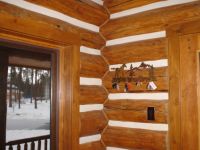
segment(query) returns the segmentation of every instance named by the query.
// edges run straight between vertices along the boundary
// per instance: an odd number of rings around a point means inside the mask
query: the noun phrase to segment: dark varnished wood
[[[81,65],[80,74],[81,77],[88,77],[99,78],[103,77],[103,76],[108,70],[108,66],[104,59],[103,60],[102,56],[98,55],[92,55],[84,53],[81,53],[80,58]]]
[[[136,122],[157,123],[167,123],[167,114],[168,110],[167,105],[167,101],[165,100],[160,101],[152,100],[108,100],[104,105],[104,110],[109,120],[129,121]],[[148,120],[147,117],[147,108],[150,107],[154,107],[155,109],[155,120]]]
[[[7,88],[4,87],[7,87],[7,78],[8,62],[8,54],[4,51],[0,50],[0,123],[1,121],[0,126],[0,149],[4,150],[5,149],[6,135],[6,122],[7,106],[6,102],[7,96]]]
[[[40,61],[33,59],[18,57],[12,56],[10,57],[9,58],[9,63],[10,65],[19,66],[34,68],[50,69],[51,67],[51,62],[49,61]]]
[[[108,60],[109,64],[124,64],[132,62],[136,62],[152,60],[165,59],[167,58],[166,41],[166,39],[164,38],[160,38],[158,39],[154,39],[136,42],[129,43],[112,46],[106,47],[102,50],[102,55]]]
[[[141,34],[146,33],[155,32],[159,31],[164,30],[170,25],[178,23],[182,23],[188,21],[200,18],[200,3],[198,0],[197,2],[193,2],[186,4],[182,4],[180,5],[167,7],[153,10],[140,13],[121,18],[111,20],[101,28],[101,32],[107,40],[119,38],[128,36]]]
[[[140,129],[136,129],[117,127],[113,127],[109,126],[104,133],[103,132],[102,138],[105,144],[108,146],[123,148],[130,149],[135,149],[162,150],[166,150],[166,132],[156,131],[146,130]]]
[[[29,146],[32,146],[28,148],[31,149],[29,148],[35,149],[33,148],[35,147],[39,150],[40,148],[41,150],[41,141],[44,140],[42,141],[47,141],[47,139],[50,139],[50,135],[44,135],[42,136],[34,137],[23,139],[21,139],[13,141],[7,142],[6,145],[7,146],[11,147],[16,146],[19,148],[17,149],[21,149],[21,146],[19,146],[25,144],[25,149],[27,149],[28,147],[27,143],[31,143],[31,145]],[[36,147],[35,144],[36,143],[38,142],[38,146]]]
[[[107,124],[108,122],[103,112],[101,111],[90,111],[88,112],[82,112],[80,115],[81,128],[80,132],[80,136],[85,136],[97,134],[101,133]]]
[[[81,85],[80,88],[80,104],[84,105],[85,104],[103,104],[107,98],[108,96],[108,95],[105,89],[101,86],[97,86]]]

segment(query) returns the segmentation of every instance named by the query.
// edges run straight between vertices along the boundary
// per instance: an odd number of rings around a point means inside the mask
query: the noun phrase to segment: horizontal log
[[[115,147],[130,149],[139,149],[158,150],[166,150],[166,132],[158,131],[154,131],[139,129],[135,129],[116,127],[108,127],[105,131],[102,136],[102,140],[103,140],[106,146],[110,146]]]
[[[25,0],[32,3],[46,7],[60,12],[67,15],[80,20],[99,26],[105,22],[108,18],[108,15],[104,8],[102,6],[98,5],[91,1],[81,0],[77,1],[71,0],[58,0],[54,1],[38,0]]]
[[[105,146],[103,145],[101,141],[95,141],[97,142],[93,142],[82,144],[80,144],[79,149],[82,150],[106,150]]]
[[[168,113],[167,106],[167,101],[165,100],[161,101],[145,100],[108,100],[104,105],[104,111],[106,114],[109,120],[128,121],[136,122],[153,123],[167,123],[167,111]],[[155,120],[151,121],[147,119],[147,108],[150,107],[154,107],[155,109]]]
[[[97,33],[87,30],[76,27],[74,27],[80,35],[81,45],[88,47],[97,49],[101,49],[105,44],[106,43],[104,39],[101,37],[99,33]]]
[[[80,136],[85,136],[97,134],[101,133],[106,126],[108,122],[103,112],[104,111],[91,111],[89,112],[82,112],[80,115],[80,119],[81,127]]]
[[[79,43],[79,39],[82,40],[80,44],[85,46],[99,49],[100,48],[105,45],[105,42],[103,38],[97,33],[77,27],[63,21],[53,18],[36,13],[11,5],[1,2],[0,3],[0,18],[2,18],[0,21],[0,28],[2,28],[9,31],[14,31],[22,34],[28,36],[45,38],[46,39],[51,40],[56,42],[69,44],[71,42],[77,44],[78,41]],[[34,23],[34,29],[32,26]]]
[[[107,40],[109,40],[123,37],[141,34],[160,31],[165,30],[167,26],[178,23],[182,23],[188,21],[189,21],[200,18],[200,1],[196,1],[198,2],[192,2],[187,4],[183,4],[179,5],[166,7],[140,13],[121,18],[111,20],[103,26],[102,26],[100,31],[104,36]]]
[[[166,39],[167,38],[159,38],[157,39],[147,40],[143,41],[135,42],[124,44],[106,47],[102,50],[102,55],[108,60],[109,64],[124,64],[132,62],[136,62],[143,61],[152,60],[165,59],[167,58]]]
[[[95,86],[81,85],[80,88],[80,103],[81,105],[88,104],[103,104],[107,98],[108,96],[108,95],[105,89],[101,86]]]
[[[122,11],[133,8],[138,7],[145,5],[147,5],[155,2],[164,1],[162,0],[105,0],[105,3],[104,4],[108,9],[111,14],[114,13]]]
[[[129,92],[157,92],[164,91],[162,92],[168,91],[168,71],[167,67],[161,67],[159,68],[154,68],[154,75],[156,79],[157,80],[153,82],[156,84],[157,88],[156,90],[152,91],[147,89],[147,83],[143,83],[142,85],[138,86],[137,85],[133,83],[131,88]],[[110,94],[111,93],[124,93],[124,91],[125,83],[123,82],[119,83],[120,90],[114,89],[112,87],[112,79],[114,78],[115,74],[115,72],[113,71],[111,71],[107,73],[102,80],[103,80],[103,84]],[[142,71],[135,74],[136,77],[140,76],[147,77],[148,77],[148,72],[146,71]]]
[[[80,72],[80,76],[83,77],[88,77],[99,78],[103,77],[103,76],[108,70],[108,66],[104,59],[103,60],[102,56],[98,55],[92,55],[84,53],[81,53],[80,56],[81,67]]]

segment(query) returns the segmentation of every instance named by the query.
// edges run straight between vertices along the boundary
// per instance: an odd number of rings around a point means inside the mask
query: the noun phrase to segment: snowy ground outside
[[[15,135],[19,135],[25,139],[26,138],[35,137],[43,135],[47,135],[50,134],[49,130],[8,130],[7,133],[7,139],[9,139],[9,141],[13,141],[21,138],[17,138],[19,137]]]
[[[21,109],[18,109],[18,104],[14,104],[12,108],[8,107],[7,108],[7,120],[14,119],[20,120],[21,119],[50,119],[50,102],[48,99],[47,104],[45,100],[44,102],[39,101],[37,102],[38,106],[38,107],[36,110],[34,107],[34,100],[33,103],[32,102],[31,104],[29,99],[24,99],[22,100]]]
[[[44,102],[38,101],[38,107],[36,110],[34,107],[34,100],[31,104],[29,99],[24,99],[21,101],[23,101],[21,105],[21,109],[18,109],[18,105],[16,104],[14,104],[12,108],[7,107],[7,125],[6,142],[11,141],[19,139],[23,139],[27,138],[40,136],[42,135],[46,135],[50,134],[49,128],[50,124],[50,101],[42,101]]]

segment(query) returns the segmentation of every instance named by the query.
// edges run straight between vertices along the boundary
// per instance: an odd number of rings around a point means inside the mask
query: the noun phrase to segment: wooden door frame
[[[187,144],[191,142],[190,149],[192,144],[193,145],[198,145],[195,150],[200,149],[200,140],[199,135],[200,137],[199,130],[200,114],[198,110],[196,109],[200,108],[200,98],[198,95],[196,101],[194,100],[195,103],[197,103],[198,107],[194,108],[192,108],[194,105],[188,103],[182,102],[182,86],[181,81],[182,83],[181,76],[183,75],[181,69],[180,69],[182,64],[180,63],[184,60],[181,60],[181,48],[179,42],[180,44],[180,37],[197,34],[198,33],[200,33],[200,20],[193,20],[193,21],[180,24],[173,25],[167,28],[168,48],[169,70],[169,106],[168,104],[169,110],[169,138],[168,142],[170,150],[177,150],[184,149],[183,145],[187,142]],[[184,121],[184,127],[182,121],[184,118],[184,114],[186,114],[187,113],[185,108],[182,109],[183,105],[187,105],[188,110],[189,109],[194,109],[194,112],[197,112],[196,116],[196,122],[193,122],[193,126],[185,120]],[[190,130],[184,128],[189,127],[194,129],[192,130],[196,130],[197,134],[193,135],[194,133],[189,134],[183,131]],[[198,71],[196,72],[197,76],[197,79],[194,79],[197,85],[200,84],[199,79],[200,78],[198,74],[199,68],[194,68]],[[187,135],[191,136],[192,141],[186,142],[188,141],[184,141],[183,136],[185,136]],[[199,51],[196,51],[197,56],[198,55]],[[199,67],[199,64],[197,64],[197,67]],[[199,63],[198,60],[197,63]],[[198,90],[198,85],[197,88]]]
[[[6,107],[7,90],[7,80],[8,60],[8,56],[7,52],[3,51],[0,51],[0,123],[1,121],[0,128],[0,149],[5,149],[5,145],[3,144],[5,144],[6,132],[6,123],[5,125],[6,120],[7,106]]]
[[[60,39],[56,40],[52,39],[45,35],[43,37],[25,33],[24,35],[23,30],[16,32],[15,29],[6,29],[0,25],[0,42],[7,42],[16,43],[17,45],[32,46],[36,46],[42,48],[44,48],[43,52],[52,54],[52,69],[53,73],[52,82],[52,100],[53,98],[52,104],[53,108],[51,109],[52,113],[51,119],[54,122],[51,124],[52,138],[51,146],[52,150],[77,150],[79,145],[79,82],[80,60],[80,42],[78,34],[71,33],[67,33],[70,40],[66,39]]]

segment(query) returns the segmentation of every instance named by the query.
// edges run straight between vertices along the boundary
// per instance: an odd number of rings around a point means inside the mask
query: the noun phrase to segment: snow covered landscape
[[[37,101],[37,109],[34,108],[34,100],[33,103],[30,103],[30,99],[22,99],[22,102],[21,107],[19,110],[17,103],[13,103],[13,107],[7,107],[7,125],[6,140],[7,142],[16,140],[39,136],[46,135],[50,134],[50,129],[49,131],[50,125],[50,100],[46,101]]]
[[[38,107],[37,109],[34,109],[34,100],[33,103],[30,103],[30,99],[22,99],[22,102],[21,107],[22,108],[18,109],[18,105],[19,104],[15,103],[12,108],[8,107],[7,112],[7,118],[8,120],[13,119],[19,119],[17,120],[26,119],[45,119],[49,120],[50,118],[50,102],[49,100],[45,101],[37,101]]]
[[[7,93],[7,110],[6,133],[6,143],[14,141],[19,140],[34,138],[42,136],[50,135],[50,111],[51,107],[50,102],[51,88],[50,84],[51,80],[50,74],[50,70],[44,70],[36,68],[29,68],[13,66],[9,66],[8,70]],[[13,150],[17,150],[17,146],[10,144],[13,148]],[[35,143],[35,147],[37,148],[38,141],[36,138]],[[41,143],[42,149],[44,146],[44,140],[42,140]],[[22,142],[21,149],[25,147],[22,145],[26,142]],[[44,138],[48,140],[48,136]],[[26,143],[30,145],[32,143]],[[48,149],[50,147],[48,144]],[[30,149],[30,146],[27,148]]]

